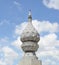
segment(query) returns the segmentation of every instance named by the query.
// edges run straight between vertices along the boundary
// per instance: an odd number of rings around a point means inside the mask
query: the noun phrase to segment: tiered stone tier
[[[23,43],[22,46],[21,46],[24,52],[33,52],[37,51],[38,47],[39,47],[37,43],[40,39],[39,35],[35,28],[33,27],[32,20],[31,12],[29,12],[28,21],[28,23],[25,29],[24,28],[22,35],[21,33],[21,38],[20,38]]]

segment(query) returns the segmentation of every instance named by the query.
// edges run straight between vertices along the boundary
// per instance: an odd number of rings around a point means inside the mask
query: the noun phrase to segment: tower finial
[[[29,22],[33,21],[32,20],[31,10],[29,10],[28,19]]]
[[[29,17],[31,14],[31,10],[29,10]]]

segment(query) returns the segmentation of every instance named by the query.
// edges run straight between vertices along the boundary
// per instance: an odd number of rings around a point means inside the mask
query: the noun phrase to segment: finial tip
[[[29,10],[29,15],[31,15],[31,10]]]

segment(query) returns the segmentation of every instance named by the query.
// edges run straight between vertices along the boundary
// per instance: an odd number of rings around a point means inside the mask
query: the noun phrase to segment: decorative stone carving
[[[24,43],[21,45],[22,49],[25,53],[19,64],[20,65],[42,65],[40,59],[39,61],[35,53],[37,50],[39,46],[37,45],[39,44],[37,44],[40,39],[40,37],[38,33],[34,27],[33,27],[32,23],[32,19],[31,12],[29,12],[28,21],[28,23],[26,27],[23,31],[21,35],[21,36],[20,40]]]
[[[28,52],[33,52],[37,51],[38,47],[39,47],[37,43],[31,42],[24,42],[21,47],[22,47],[23,51]]]
[[[21,33],[21,38],[20,38],[23,43],[22,46],[23,51],[26,52],[26,51],[28,52],[31,51],[29,52],[33,51],[31,52],[35,51],[33,52],[37,51],[38,47],[38,44],[37,43],[40,39],[40,37],[37,31],[32,24],[32,19],[31,12],[29,12],[28,21],[28,23],[25,29],[24,28],[22,35]]]
[[[24,29],[22,34],[21,35],[21,41],[23,42],[27,41],[31,41],[38,42],[40,39],[39,35],[35,28],[33,27],[32,22],[28,22],[28,23],[25,29]]]

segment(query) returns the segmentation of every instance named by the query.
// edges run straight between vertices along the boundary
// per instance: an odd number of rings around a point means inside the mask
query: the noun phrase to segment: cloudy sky
[[[42,65],[59,65],[59,0],[34,0],[36,1],[32,0],[0,0],[0,65],[18,65],[18,63],[22,57],[23,56],[23,52],[20,46],[21,46],[22,42],[20,40],[20,35],[22,31],[25,27],[27,25],[28,17],[28,12],[31,8],[32,14],[32,18],[33,18],[32,22],[35,28],[36,28],[40,35],[40,41],[38,42],[39,46],[40,47],[36,53],[39,58],[39,60],[42,60]]]

